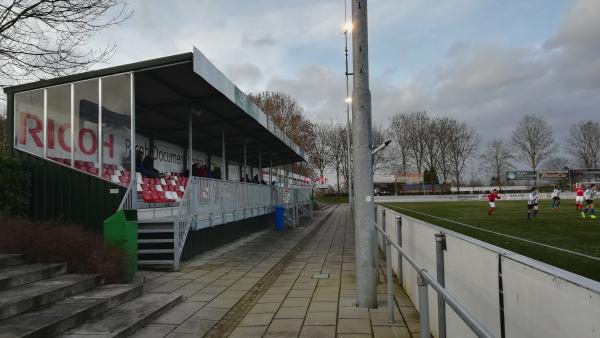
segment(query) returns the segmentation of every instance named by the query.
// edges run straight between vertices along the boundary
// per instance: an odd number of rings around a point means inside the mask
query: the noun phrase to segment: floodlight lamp
[[[352,103],[352,97],[347,97],[345,100],[346,103],[348,104]]]
[[[351,22],[346,22],[342,27],[343,32],[346,33],[351,32],[353,29],[353,23]]]

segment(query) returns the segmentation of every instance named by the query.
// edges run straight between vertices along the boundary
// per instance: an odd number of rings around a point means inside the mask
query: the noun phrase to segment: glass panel
[[[21,93],[14,94],[15,126],[15,147],[40,156],[44,155],[43,119],[44,117],[44,94],[42,89]]]
[[[74,166],[78,169],[96,175],[99,173],[98,127],[98,104],[99,100],[98,87],[98,79],[80,82],[74,84],[74,121],[75,129],[74,140],[76,145],[74,155]]]
[[[131,175],[130,171],[131,159],[131,111],[130,74],[124,74],[103,78],[102,81],[102,127],[103,151],[104,177],[125,186],[129,184]]]
[[[63,85],[62,86],[52,87],[47,89],[47,151],[46,156],[50,159],[67,165],[71,165],[71,85]]]

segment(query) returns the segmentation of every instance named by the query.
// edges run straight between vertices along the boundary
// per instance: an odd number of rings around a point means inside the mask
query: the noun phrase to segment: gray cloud
[[[539,45],[508,47],[486,43],[466,43],[458,40],[449,50],[445,62],[409,81],[397,84],[391,83],[386,77],[372,78],[373,116],[376,123],[383,123],[393,114],[425,109],[435,115],[446,115],[467,121],[479,130],[484,144],[491,137],[509,138],[514,125],[526,112],[539,115],[551,124],[560,143],[567,134],[569,126],[577,120],[600,118],[600,21],[598,17],[600,2],[595,0],[578,0],[567,15],[555,37]],[[269,89],[286,91],[296,98],[305,106],[311,117],[321,121],[333,118],[344,119],[344,104],[345,88],[343,84],[343,75],[313,64],[288,78],[273,77],[268,85]]]
[[[272,37],[271,34],[267,34],[259,37],[250,37],[246,35],[245,34],[242,40],[242,45],[246,46],[259,47],[269,47],[274,46],[277,44],[277,40]]]
[[[229,64],[225,66],[224,71],[235,84],[241,87],[245,88],[249,91],[255,91],[259,90],[263,79],[263,75],[261,69],[257,66],[251,63],[243,63]]]

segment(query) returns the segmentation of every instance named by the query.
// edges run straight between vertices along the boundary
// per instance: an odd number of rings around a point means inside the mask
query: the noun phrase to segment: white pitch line
[[[600,261],[600,257],[592,256],[578,252],[538,242],[498,232],[486,229],[481,228],[467,224],[448,219],[416,211],[395,206],[393,208],[415,213],[425,216],[445,221],[478,230],[509,238],[544,247],[583,257],[598,261]]]

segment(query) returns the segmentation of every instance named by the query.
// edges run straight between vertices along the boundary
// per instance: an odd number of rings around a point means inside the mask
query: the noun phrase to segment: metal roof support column
[[[243,157],[243,169],[242,178],[245,182],[246,179],[247,171],[247,144],[246,140],[244,140]]]
[[[135,180],[136,175],[134,175],[136,167],[135,159],[135,155],[136,149],[135,150],[136,140],[136,113],[135,90],[135,76],[133,72],[130,75],[130,113],[131,115],[130,120],[131,124],[130,129],[131,135],[130,158],[130,176],[132,180]],[[138,206],[137,195],[137,191],[135,188],[136,181],[129,182],[134,185],[131,191],[132,197],[131,201],[133,210],[137,210]],[[101,175],[103,169],[100,165],[99,171]],[[100,148],[102,148],[102,140],[100,140]]]
[[[259,151],[259,163],[258,174],[259,178],[258,179],[260,184],[263,180],[262,165],[262,153],[263,152]]]
[[[192,177],[193,153],[193,148],[192,144],[193,140],[193,135],[192,120],[193,118],[191,109],[188,113],[188,165],[189,175],[190,179]]]
[[[102,176],[103,172],[103,139],[104,135],[103,126],[103,114],[102,109],[103,103],[102,78],[99,78],[98,81],[98,155],[99,175]],[[132,118],[130,118],[130,141],[134,149],[135,148],[131,134],[133,130]],[[130,77],[130,83],[132,80],[131,75]],[[130,91],[130,101],[131,99],[131,93]],[[133,178],[133,175],[129,176]],[[133,161],[135,157],[131,160]],[[135,155],[135,151],[133,154]],[[133,174],[133,170],[131,173]]]
[[[228,172],[226,164],[226,160],[225,141],[225,132],[223,128],[222,131],[222,155],[221,153],[222,166],[221,171],[222,179],[228,179]]]
[[[269,182],[267,182],[271,185],[273,181],[272,178],[272,170],[273,164],[272,159],[272,155],[270,152],[269,157],[270,162],[269,167]]]
[[[74,158],[75,148],[74,135],[75,135],[74,131],[75,127],[74,122],[75,100],[75,92],[74,85],[72,82],[70,85],[70,142],[70,150],[71,148],[70,157],[70,166],[74,168]],[[102,175],[102,168],[100,168],[100,175]]]
[[[47,159],[47,139],[48,133],[47,120],[48,116],[47,101],[47,96],[48,89],[44,87],[43,92],[43,124],[42,122],[43,130],[43,153],[42,157]]]

